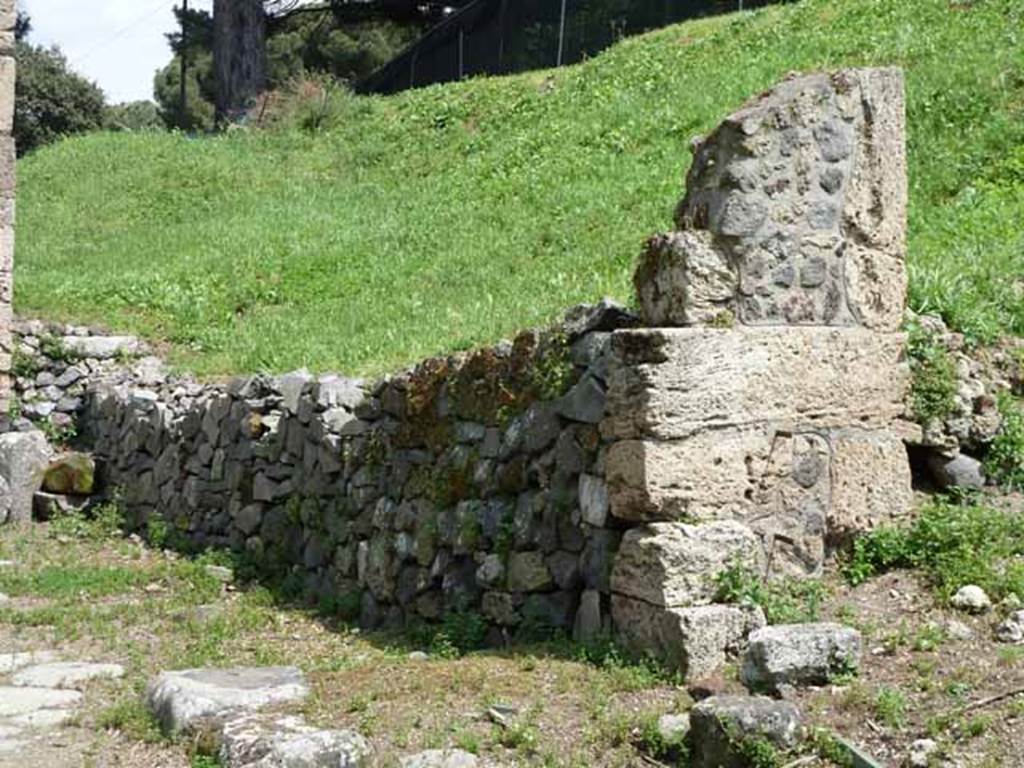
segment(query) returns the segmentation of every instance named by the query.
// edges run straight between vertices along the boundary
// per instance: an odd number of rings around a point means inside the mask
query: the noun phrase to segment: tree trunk
[[[243,111],[251,106],[266,83],[266,22],[262,0],[214,0],[214,65],[216,80],[216,116],[218,124],[237,118]]]

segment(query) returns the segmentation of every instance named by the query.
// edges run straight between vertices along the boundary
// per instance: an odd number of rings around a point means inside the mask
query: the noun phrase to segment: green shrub
[[[1016,400],[1008,395],[1003,395],[999,400],[999,408],[1003,421],[1002,426],[985,457],[984,468],[989,477],[1010,490],[1024,490],[1024,411]]]
[[[917,568],[923,572],[942,597],[947,598],[965,584],[978,584],[997,600],[1012,594],[1024,598],[1024,516],[980,505],[954,503],[940,497],[927,504],[913,523],[904,527],[881,527],[857,539],[843,566],[844,575],[852,584],[858,584],[875,575],[894,568]]]
[[[915,418],[923,425],[942,420],[953,411],[957,389],[957,380],[955,363],[947,350],[929,333],[916,323],[909,325],[907,349],[912,374],[911,393],[911,405]]]
[[[899,728],[906,724],[906,715],[907,703],[904,694],[896,689],[884,686],[877,691],[874,706],[874,711],[881,722],[893,728]]]

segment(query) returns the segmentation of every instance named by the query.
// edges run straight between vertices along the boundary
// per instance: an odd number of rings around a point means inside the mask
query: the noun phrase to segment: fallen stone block
[[[713,696],[697,704],[691,711],[691,765],[695,768],[749,768],[750,764],[744,753],[744,743],[753,740],[764,741],[779,749],[789,749],[797,743],[801,727],[801,714],[794,704],[784,701],[776,701],[766,697]]]
[[[839,675],[855,672],[859,666],[862,642],[860,633],[855,629],[832,623],[773,625],[757,630],[750,635],[742,672],[743,682],[753,690],[777,690],[782,686],[818,685],[827,683]]]
[[[146,695],[148,705],[166,733],[173,735],[193,729],[204,721],[218,720],[240,712],[252,712],[269,705],[300,701],[308,695],[309,690],[301,671],[293,667],[197,669],[163,672],[149,684]]]
[[[227,768],[359,768],[366,765],[372,752],[370,745],[362,736],[350,730],[321,730],[308,726],[298,717],[283,717],[271,718],[248,715],[227,722],[220,733],[219,763]]]

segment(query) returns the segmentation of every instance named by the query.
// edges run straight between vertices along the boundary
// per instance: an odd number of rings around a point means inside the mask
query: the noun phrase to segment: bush
[[[1017,401],[1007,394],[999,399],[999,407],[1003,420],[1002,427],[993,442],[985,459],[984,468],[988,476],[1010,490],[1024,490],[1024,413]]]
[[[151,101],[134,101],[109,106],[104,115],[103,127],[108,130],[115,131],[134,131],[163,130],[165,126],[156,104]]]
[[[825,586],[819,580],[778,580],[766,582],[757,575],[740,566],[733,566],[718,575],[716,602],[733,603],[744,603],[761,606],[769,624],[807,623],[818,620],[822,601],[825,595]]]
[[[845,576],[852,584],[858,584],[875,575],[894,568],[916,568],[922,571],[944,599],[966,584],[977,584],[997,601],[1012,594],[1024,596],[1024,516],[983,506],[954,503],[945,499],[938,499],[927,505],[914,523],[904,528],[882,527],[856,540],[844,567]]]
[[[18,41],[16,45],[17,69],[14,132],[18,150],[22,154],[70,135],[98,130],[103,124],[105,106],[103,93],[98,86],[70,70],[66,58],[57,47],[47,48]]]

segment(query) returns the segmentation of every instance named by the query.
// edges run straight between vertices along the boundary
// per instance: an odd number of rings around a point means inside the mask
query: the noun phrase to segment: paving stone
[[[0,717],[10,717],[22,715],[34,712],[38,710],[61,709],[75,705],[81,700],[82,694],[76,691],[56,690],[45,688],[41,688],[10,686],[0,686]]]
[[[448,750],[429,750],[402,758],[400,762],[401,768],[477,768],[479,761],[475,755],[459,749],[450,749]]]
[[[96,678],[121,678],[124,674],[124,668],[119,664],[76,662],[53,662],[26,667],[12,676],[11,683],[16,686],[55,688],[74,688],[80,684]]]
[[[17,652],[10,652],[0,653],[0,674],[9,674],[23,667],[35,664],[42,664],[54,662],[58,660],[59,656],[56,652],[48,650],[41,651]]]

